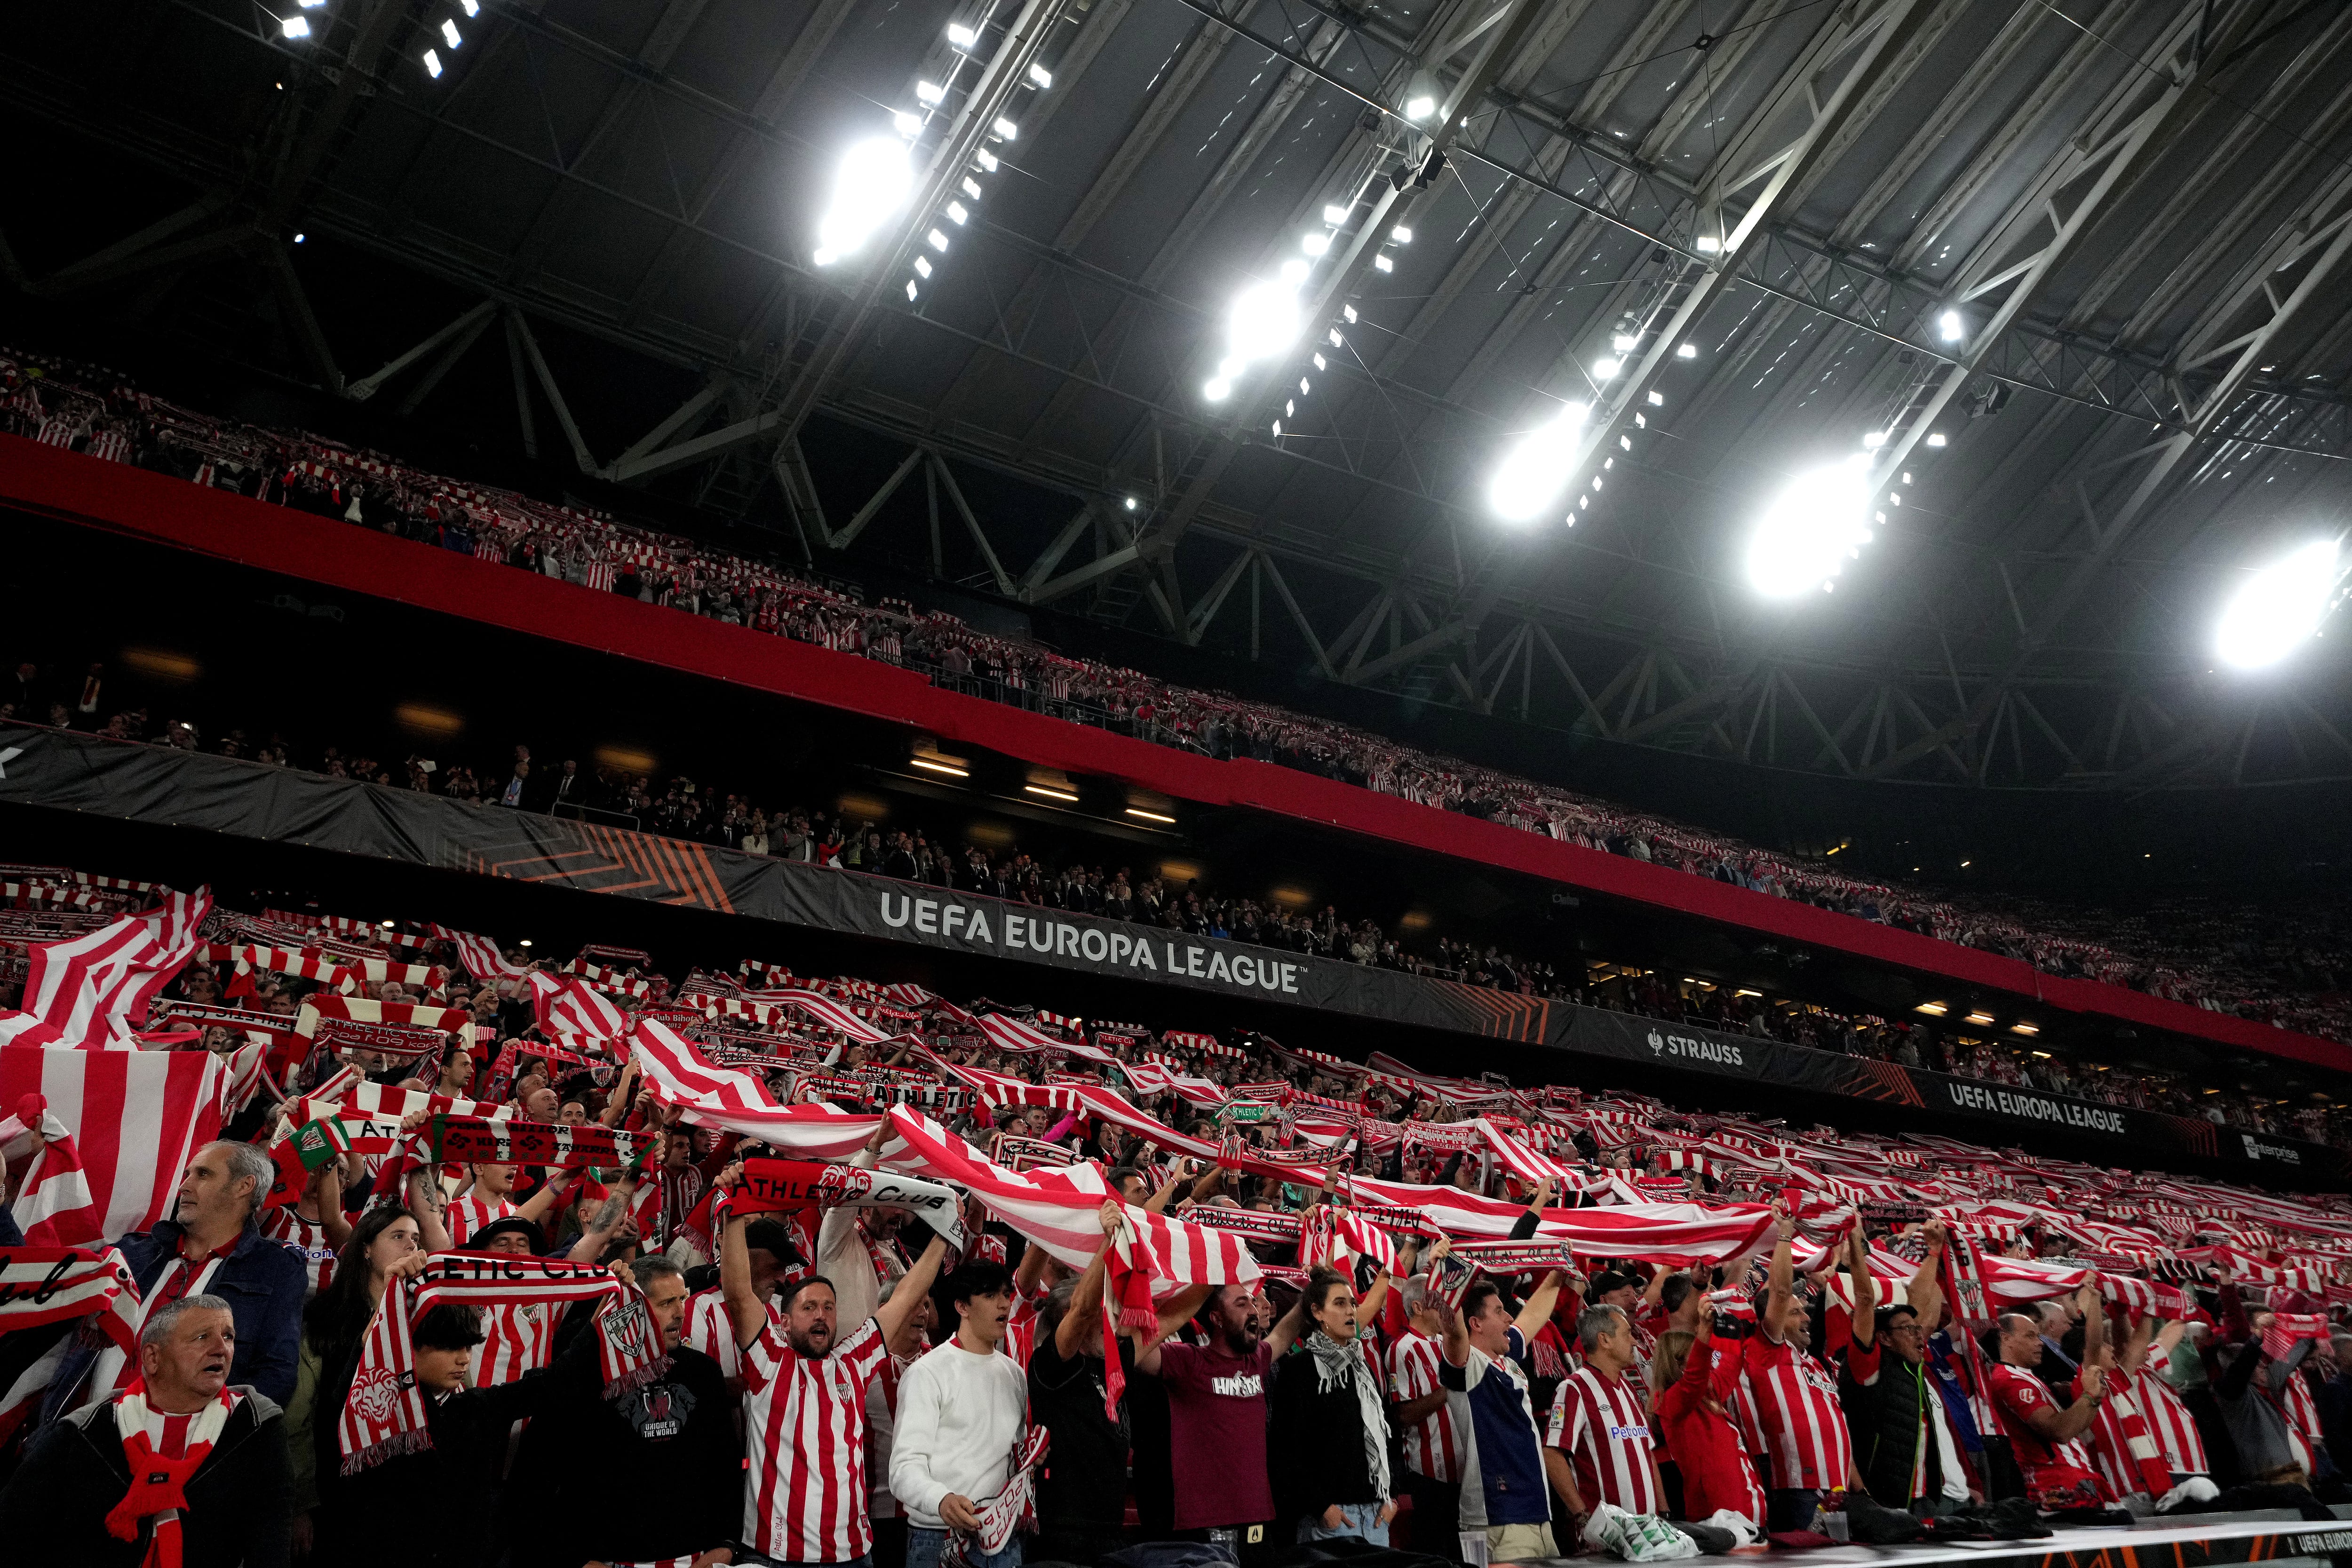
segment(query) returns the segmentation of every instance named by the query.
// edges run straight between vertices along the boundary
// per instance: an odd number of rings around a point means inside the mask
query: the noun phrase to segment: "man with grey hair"
[[[1631,1317],[1622,1306],[1602,1302],[1585,1309],[1576,1321],[1583,1364],[1563,1382],[1552,1408],[1544,1463],[1553,1489],[1567,1503],[1576,1532],[1580,1535],[1586,1519],[1603,1501],[1639,1516],[1664,1512],[1666,1497],[1656,1465],[1644,1389],[1630,1373],[1639,1362]]]
[[[260,1232],[257,1217],[277,1173],[269,1156],[250,1144],[219,1141],[201,1148],[182,1175],[173,1217],[114,1241],[131,1271],[146,1317],[188,1296],[207,1295],[226,1301],[236,1330],[228,1379],[282,1405],[293,1396],[307,1272],[302,1255]],[[140,1368],[117,1347],[77,1340],[65,1352],[45,1398],[45,1422],[104,1403],[133,1383]]]
[[[191,1293],[153,1307],[142,1324],[135,1373],[125,1390],[46,1427],[30,1443],[23,1462],[0,1495],[0,1534],[14,1560],[125,1568],[152,1561],[205,1568],[242,1563],[247,1568],[282,1568],[289,1557],[291,1520],[291,1484],[284,1416],[275,1400],[229,1382],[237,1337],[232,1302],[220,1296]]]
[[[1412,1519],[1422,1526],[1413,1542],[1415,1551],[1459,1562],[1459,1534],[1446,1526],[1458,1518],[1464,1459],[1461,1438],[1452,1415],[1449,1394],[1439,1378],[1445,1340],[1440,1302],[1425,1279],[1415,1275],[1405,1282],[1401,1295],[1409,1330],[1398,1339],[1391,1352],[1391,1391],[1397,1403],[1392,1420],[1402,1437],[1406,1491],[1412,1500]]]

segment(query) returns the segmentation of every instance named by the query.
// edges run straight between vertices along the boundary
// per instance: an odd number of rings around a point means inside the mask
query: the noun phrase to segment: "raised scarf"
[[[415,1379],[412,1327],[417,1317],[437,1304],[485,1307],[597,1301],[641,1308],[642,1300],[600,1266],[558,1259],[447,1252],[430,1258],[421,1275],[386,1289],[363,1340],[362,1354],[337,1431],[343,1475],[353,1475],[392,1458],[425,1451],[432,1447],[425,1394]],[[667,1363],[646,1314],[605,1310],[596,1321],[601,1371],[608,1398],[656,1376]]]
[[[151,1413],[142,1379],[135,1379],[114,1405],[112,1415],[131,1480],[125,1495],[105,1516],[105,1528],[116,1540],[136,1542],[143,1525],[152,1519],[154,1530],[142,1561],[142,1568],[180,1568],[183,1556],[181,1514],[188,1506],[184,1489],[212,1450],[239,1397],[227,1388],[190,1418],[183,1454],[175,1458],[157,1454],[145,1428]]]
[[[1379,1379],[1372,1371],[1360,1336],[1344,1342],[1334,1341],[1318,1328],[1307,1335],[1304,1343],[1316,1363],[1318,1393],[1328,1394],[1344,1385],[1352,1388],[1358,1405],[1360,1436],[1377,1501],[1385,1503],[1391,1496],[1387,1444],[1387,1423],[1379,1391]]]

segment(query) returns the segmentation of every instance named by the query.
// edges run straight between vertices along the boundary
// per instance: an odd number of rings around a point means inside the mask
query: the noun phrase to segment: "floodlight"
[[[1408,119],[1416,121],[1423,121],[1435,111],[1436,104],[1433,97],[1423,95],[1409,100],[1405,107],[1405,114]]]
[[[1638,335],[1628,333],[1618,333],[1612,337],[1612,347],[1621,353],[1632,352],[1638,347],[1639,340]]]
[[[478,0],[459,0],[460,7],[469,18],[478,16],[479,13]],[[326,0],[301,0],[306,6],[324,4]]]
[[[1393,271],[1393,262],[1391,258],[1384,254],[1375,255],[1373,263],[1376,269],[1384,273]]]
[[[1311,232],[1302,237],[1301,246],[1306,254],[1311,257],[1321,257],[1328,251],[1330,241],[1329,235],[1318,232]]]
[[[1326,224],[1336,226],[1344,225],[1348,219],[1352,209],[1347,205],[1334,204],[1326,205],[1323,211],[1323,219]]]
[[[982,188],[976,181],[967,175],[960,182],[960,189],[968,196],[975,201],[980,199],[982,193]]]
[[[914,270],[921,277],[927,279],[931,275],[933,268],[928,258],[919,255],[913,258]]]
[[[950,201],[944,210],[948,217],[953,222],[960,226],[966,224],[969,215],[968,211],[959,201]]]
[[[1002,140],[1010,142],[1017,139],[1018,132],[1017,125],[1007,118],[1000,117],[994,121],[992,128],[995,135]]]
[[[927,232],[926,240],[935,249],[943,253],[949,248],[949,240],[941,231],[935,227]]]
[[[1305,280],[1310,270],[1309,264],[1305,260],[1294,258],[1284,262],[1278,270],[1282,281],[1294,287]]]
[[[918,284],[912,279],[908,279],[905,285],[905,289],[908,299],[911,302],[915,301],[919,296]]]
[[[1488,485],[1488,502],[1495,513],[1507,521],[1527,523],[1556,505],[1569,481],[1578,432],[1590,414],[1586,404],[1570,404],[1550,419],[1519,437],[1504,457]]]
[[[1653,390],[1647,393],[1646,400],[1649,405],[1654,406],[1663,406],[1664,400],[1662,393]]]
[[[1051,89],[1053,79],[1051,72],[1042,65],[1033,62],[1027,68],[1027,77],[1038,89]]]
[[[1715,254],[1722,250],[1722,241],[1718,237],[1712,235],[1701,235],[1696,237],[1695,247],[1700,253]]]
[[[1612,357],[1605,357],[1596,362],[1592,368],[1592,374],[1595,379],[1604,381],[1612,378],[1621,370],[1621,361]]]
[[[815,263],[823,267],[858,249],[904,203],[913,185],[913,174],[905,144],[892,138],[874,137],[854,143],[845,153],[837,169],[829,204],[819,221]]]
[[[1885,433],[1874,431],[1865,433],[1862,438],[1862,445],[1866,448],[1875,448],[1883,445],[1886,438]]]
[[[1942,340],[1948,342],[1958,342],[1965,337],[1966,328],[1964,320],[1957,310],[1947,310],[1940,317],[1938,322],[1938,332]]]
[[[1343,305],[1342,315],[1345,321],[1349,324],[1354,324],[1358,319],[1355,308],[1351,305]]]
[[[1299,381],[1299,392],[1302,396],[1310,394],[1310,385],[1308,378],[1302,376]]]
[[[443,68],[436,51],[427,47],[423,56],[423,62],[427,71],[429,78],[437,79],[443,73]]]
[[[1696,344],[1686,342],[1677,345],[1675,353],[1677,357],[1686,359],[1696,358],[1698,351]]]
[[[461,46],[462,38],[454,20],[445,18],[441,25],[441,35],[454,50]]]
[[[894,112],[893,119],[894,129],[903,137],[911,139],[920,134],[923,125],[922,118],[910,111],[898,110]]]
[[[937,105],[943,100],[945,89],[940,84],[927,80],[919,80],[914,90],[919,101],[927,105]]]
[[[1250,286],[1235,297],[1228,316],[1229,343],[1234,358],[1243,364],[1278,354],[1296,338],[1299,328],[1297,301],[1293,288],[1264,282]]]
[[[2305,641],[2316,635],[2334,601],[2340,576],[2338,542],[2330,539],[2304,545],[2261,570],[2231,596],[2217,628],[2216,651],[2223,662],[2241,668],[2261,668],[2283,660]]]
[[[1224,400],[1231,393],[1231,381],[1221,375],[1209,381],[1202,386],[1202,395],[1205,400],[1213,402]]]
[[[965,25],[950,23],[946,29],[946,35],[950,44],[959,48],[968,48],[978,41],[978,30]]]
[[[1944,447],[1947,444],[1947,437],[1940,432],[1929,433],[1926,439],[1926,445],[1931,447]]]
[[[1787,597],[1824,584],[1841,567],[1847,552],[1864,533],[1869,495],[1868,459],[1858,455],[1845,462],[1797,476],[1781,490],[1750,537],[1746,562],[1754,588],[1768,597]]]
[[[1408,226],[1399,225],[1391,229],[1391,238],[1394,242],[1402,244],[1410,244],[1413,238],[1412,230]]]
[[[302,38],[310,36],[310,28],[307,18],[298,14],[285,18],[281,22],[282,35],[288,38]],[[445,26],[451,34],[454,41],[455,33],[454,25],[445,23]]]
[[[1125,509],[1131,511],[1138,510],[1139,502],[1135,497],[1130,496],[1124,499]]]
[[[1000,162],[993,153],[984,148],[980,148],[975,154],[975,162],[982,172],[995,173],[1000,167]]]
[[[1331,346],[1336,347],[1344,346],[1344,339],[1339,329],[1333,328],[1328,331],[1328,341]]]
[[[1325,356],[1318,351],[1311,355],[1313,365],[1318,372],[1327,368],[1327,362]]]

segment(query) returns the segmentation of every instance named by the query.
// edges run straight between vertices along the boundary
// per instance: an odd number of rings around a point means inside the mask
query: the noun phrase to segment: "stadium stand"
[[[152,398],[112,374],[10,351],[0,356],[0,427],[46,444],[139,467],[508,567],[897,666],[946,689],[1212,758],[1250,757],[1504,826],[2030,964],[2035,973],[2097,983],[2341,1042],[2352,1040],[2352,1016],[2335,982],[2347,968],[2340,926],[2283,932],[2278,946],[2313,957],[2296,964],[2224,965],[2186,931],[2168,935],[2160,919],[2084,916],[2035,902],[1971,903],[1840,876],[1790,858],[1455,760],[1427,755],[1344,725],[1167,682],[976,631],[953,616],[900,602],[868,605],[770,563],[730,555],[608,516],[468,485],[302,433],[261,430]]]

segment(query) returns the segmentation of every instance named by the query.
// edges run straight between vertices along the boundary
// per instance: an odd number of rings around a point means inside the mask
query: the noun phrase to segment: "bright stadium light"
[[[1776,498],[1750,537],[1746,563],[1752,585],[1767,597],[1787,597],[1823,587],[1866,534],[1870,491],[1868,460],[1860,455],[1843,463],[1798,475]]]
[[[1405,107],[1405,114],[1408,119],[1417,122],[1427,119],[1435,111],[1436,102],[1433,97],[1423,95],[1409,100]]]
[[[1028,68],[1026,74],[1030,81],[1040,89],[1051,89],[1053,79],[1051,72],[1041,64],[1033,62]]]
[[[977,30],[963,24],[950,24],[945,33],[951,46],[961,49],[967,49],[978,41]]]
[[[1330,236],[1318,232],[1309,232],[1302,237],[1301,247],[1309,257],[1320,257],[1329,250]]]
[[[1213,403],[1230,396],[1234,378],[1253,362],[1277,356],[1289,347],[1301,329],[1297,286],[1304,276],[1304,263],[1286,264],[1280,281],[1263,281],[1250,285],[1234,297],[1227,316],[1227,353],[1202,389],[1203,398]]]
[[[1326,205],[1323,210],[1323,220],[1328,225],[1338,226],[1344,225],[1348,220],[1352,209],[1348,205],[1333,204]]]
[[[281,19],[282,36],[289,39],[308,37],[310,34],[310,27],[307,18],[298,14]],[[448,30],[454,35],[455,30],[452,25]]]
[[[1943,341],[1949,342],[1961,342],[1966,331],[1964,320],[1957,310],[1946,310],[1939,319],[1938,327],[1939,335]]]
[[[1556,506],[1568,486],[1578,431],[1590,415],[1586,404],[1569,404],[1559,415],[1519,437],[1504,457],[1488,485],[1490,508],[1506,521],[1526,523]]]
[[[443,37],[453,50],[462,46],[462,37],[453,20],[444,18],[440,29]]]
[[[906,144],[893,138],[875,137],[854,143],[845,153],[836,173],[830,201],[818,224],[818,245],[812,259],[821,268],[855,252],[903,205],[913,185],[913,173]]]
[[[2216,651],[2222,662],[2240,668],[2255,668],[2277,663],[2317,633],[2335,600],[2340,578],[2340,543],[2332,540],[2306,544],[2262,569],[2231,598],[2217,626]]]

